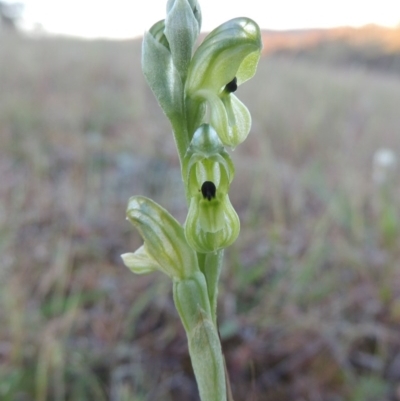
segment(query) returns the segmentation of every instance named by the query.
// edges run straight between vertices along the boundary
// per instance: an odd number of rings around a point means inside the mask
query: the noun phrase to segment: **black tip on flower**
[[[202,185],[201,190],[203,197],[208,199],[209,201],[216,196],[216,187],[214,183],[210,181],[205,181]]]
[[[238,86],[237,85],[237,79],[235,76],[234,79],[228,83],[225,87],[225,91],[229,92],[227,93],[232,93],[236,91]]]

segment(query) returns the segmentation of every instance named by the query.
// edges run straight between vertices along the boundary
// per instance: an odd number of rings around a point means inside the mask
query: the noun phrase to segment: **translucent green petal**
[[[225,107],[228,124],[227,129],[222,131],[223,134],[227,134],[227,136],[221,138],[222,142],[233,149],[247,138],[251,128],[251,116],[246,106],[233,94],[231,94],[220,97]],[[218,119],[219,116],[216,116],[215,113],[211,113],[211,124],[215,124],[214,119]]]
[[[233,94],[224,94],[220,97],[217,96],[209,91],[201,91],[201,95],[207,100],[210,111],[210,123],[215,129],[218,134],[220,139],[225,146],[229,146],[233,149],[247,138],[251,127],[251,116],[246,106]]]
[[[157,270],[161,270],[159,263],[150,256],[146,249],[144,244],[133,253],[127,253],[120,255],[124,263],[133,273],[140,274],[145,274],[150,273]]]

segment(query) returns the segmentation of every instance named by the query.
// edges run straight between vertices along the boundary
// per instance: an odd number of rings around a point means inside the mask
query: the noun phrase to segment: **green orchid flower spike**
[[[224,249],[233,243],[239,235],[240,225],[239,218],[229,199],[229,190],[235,174],[234,165],[225,146],[233,148],[245,140],[250,130],[251,117],[247,108],[234,94],[238,87],[255,74],[262,47],[260,30],[255,22],[247,18],[237,18],[223,24],[210,33],[194,52],[195,45],[201,28],[202,17],[198,0],[167,0],[166,18],[154,24],[144,36],[142,51],[142,67],[145,78],[164,113],[171,123],[180,163],[188,209],[185,224],[181,224],[165,209],[150,199],[139,195],[130,198],[127,209],[127,218],[139,232],[145,243],[134,252],[121,255],[124,263],[135,274],[145,274],[160,270],[171,279],[174,302],[187,335],[189,352],[200,395],[201,401],[227,401],[227,375],[217,326],[217,308],[218,282],[222,267]]]
[[[205,103],[208,107],[210,116],[209,122],[216,130],[224,145],[234,148],[245,140],[250,130],[251,124],[251,116],[245,105],[233,94],[239,85],[251,78],[255,73],[262,49],[260,30],[255,22],[247,18],[236,18],[223,24],[210,33],[196,51],[190,65],[185,87],[185,91],[188,107],[188,120],[198,121],[206,112]]]
[[[185,233],[188,243],[198,252],[206,253],[213,252],[231,245],[236,239],[239,233],[240,227],[239,219],[229,199],[228,193],[234,174],[234,166],[229,155],[224,148],[215,130],[208,124],[203,124],[196,130],[183,162],[183,174],[188,184],[190,199],[189,210],[185,225]]]

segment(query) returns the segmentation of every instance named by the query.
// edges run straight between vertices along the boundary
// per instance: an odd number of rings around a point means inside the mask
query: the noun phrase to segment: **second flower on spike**
[[[188,243],[198,252],[204,253],[213,252],[226,247],[233,243],[239,234],[240,224],[239,219],[229,199],[228,193],[234,174],[234,167],[229,155],[224,148],[215,130],[209,124],[203,124],[196,131],[183,162],[183,173],[188,182],[190,201],[189,210],[185,225],[185,233]]]

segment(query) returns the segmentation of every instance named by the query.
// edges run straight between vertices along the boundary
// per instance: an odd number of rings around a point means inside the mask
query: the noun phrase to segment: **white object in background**
[[[374,153],[373,160],[373,181],[378,184],[382,185],[390,181],[393,177],[396,170],[397,164],[397,157],[394,151],[390,149],[386,148],[380,148]]]

